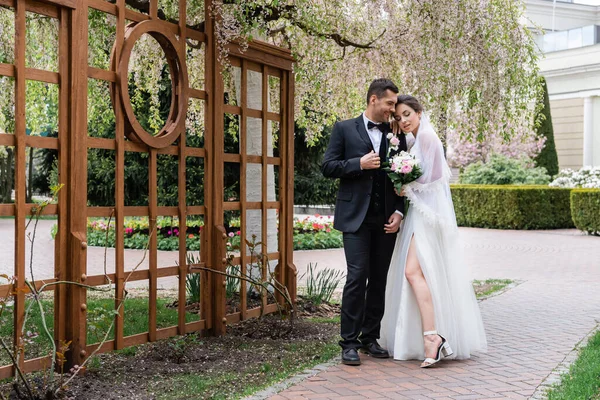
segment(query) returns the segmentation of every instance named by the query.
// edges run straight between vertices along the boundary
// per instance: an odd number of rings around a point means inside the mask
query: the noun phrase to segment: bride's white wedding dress
[[[448,342],[454,353],[450,358],[466,359],[475,351],[485,351],[488,346],[478,305],[463,258],[449,184],[451,173],[445,158],[441,142],[424,114],[411,152],[420,162],[424,174],[416,181],[402,187],[410,204],[398,236],[388,275],[385,300],[385,311],[381,325],[380,345],[385,348],[398,360],[424,359],[423,331],[419,309],[412,289],[405,276],[405,265],[410,242],[413,235],[419,262],[431,293],[435,315],[435,328]]]

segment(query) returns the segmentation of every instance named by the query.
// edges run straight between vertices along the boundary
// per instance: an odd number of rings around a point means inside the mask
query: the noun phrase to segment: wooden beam
[[[61,87],[61,101],[67,103],[67,108],[62,110],[66,114],[65,129],[59,132],[61,146],[65,146],[66,151],[63,155],[67,160],[67,165],[61,165],[67,192],[67,201],[63,210],[67,211],[65,224],[67,252],[65,279],[74,282],[81,282],[86,273],[87,255],[87,221],[86,214],[87,192],[87,149],[86,145],[87,133],[87,59],[88,13],[87,7],[81,7],[62,15],[66,19],[68,39],[63,38],[63,46],[60,55],[61,60],[68,62],[68,67],[62,67],[61,72],[67,72]],[[67,354],[67,370],[74,365],[80,365],[87,355],[86,334],[86,289],[75,285],[68,285],[66,292],[66,313],[59,318],[64,326],[65,340],[71,341],[70,350]],[[68,94],[63,94],[62,90],[66,90]]]
[[[26,236],[26,218],[27,214],[26,205],[26,125],[25,117],[26,113],[26,83],[25,68],[26,46],[26,2],[20,1],[16,3],[15,14],[15,140],[15,163],[14,167],[15,173],[15,195],[14,244],[14,274],[17,278],[16,283],[17,293],[14,297],[15,304],[14,311],[14,330],[13,341],[15,345],[21,342],[21,332],[23,327],[25,315],[25,296],[23,291],[19,290],[26,288],[25,283],[26,272],[25,268]],[[24,351],[22,347],[16,347],[19,368],[24,369]]]

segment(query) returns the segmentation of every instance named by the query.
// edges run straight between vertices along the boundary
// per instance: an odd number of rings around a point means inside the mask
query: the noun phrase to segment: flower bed
[[[342,247],[342,234],[333,229],[333,218],[318,215],[299,218],[294,218],[294,250],[301,250],[336,248]],[[124,224],[124,247],[131,249],[143,249],[147,247],[149,236],[149,221],[147,217],[126,218]],[[178,217],[158,217],[157,222],[157,242],[158,250],[172,251],[179,249],[179,238],[180,234]],[[115,224],[113,219],[108,226],[108,219],[102,218],[89,221],[87,227],[88,245],[105,247],[108,230],[108,247],[115,247]],[[187,250],[200,250],[200,234],[204,225],[202,220],[187,221],[186,238],[186,244]],[[239,220],[232,220],[227,228],[229,241],[233,247],[239,246],[241,232],[239,226]]]
[[[126,218],[124,222],[124,247],[131,249],[145,249],[148,245],[150,227],[148,217],[139,217],[137,218]],[[179,249],[179,221],[177,217],[158,217],[156,229],[157,241],[157,246],[158,250],[172,251]],[[108,226],[108,219],[101,218],[88,221],[87,230],[87,237],[88,245],[106,247],[107,232],[108,230],[108,247],[115,247],[115,223],[113,219]],[[187,250],[199,250],[200,246],[200,233],[204,225],[203,221],[199,220],[187,221],[186,238],[186,246]]]

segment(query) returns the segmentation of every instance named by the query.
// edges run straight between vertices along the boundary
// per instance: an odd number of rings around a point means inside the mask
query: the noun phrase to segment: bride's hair
[[[423,111],[423,107],[415,97],[408,95],[399,95],[397,98],[397,102],[396,106],[401,105],[399,104],[404,104],[410,107],[417,112],[421,112]]]

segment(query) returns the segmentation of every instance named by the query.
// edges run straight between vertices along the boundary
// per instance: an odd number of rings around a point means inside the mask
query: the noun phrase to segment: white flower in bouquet
[[[402,151],[389,160],[389,165],[382,169],[387,172],[395,187],[399,192],[402,186],[415,180],[423,174],[420,167],[420,161],[410,154],[404,151]]]

